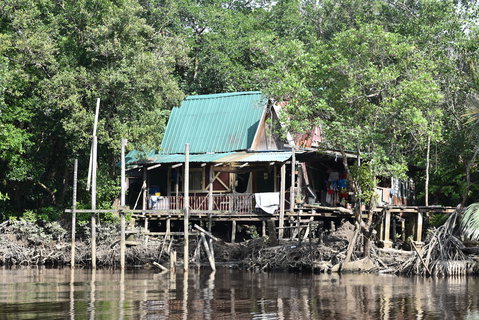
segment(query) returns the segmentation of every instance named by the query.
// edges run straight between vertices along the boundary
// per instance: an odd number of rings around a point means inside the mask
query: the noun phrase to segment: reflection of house
[[[189,205],[193,220],[209,219],[219,221],[233,221],[233,226],[239,221],[277,221],[280,228],[288,217],[310,214],[315,215],[314,205],[324,207],[349,206],[350,201],[340,153],[333,151],[319,152],[314,149],[322,138],[319,128],[314,128],[311,132],[293,137],[287,134],[281,139],[279,115],[282,105],[274,105],[259,92],[234,93],[191,96],[185,99],[179,108],[173,108],[160,149],[144,153],[132,150],[126,159],[129,167],[129,206],[133,209],[157,209],[156,217],[168,217],[166,229],[169,230],[170,219],[180,218],[184,207],[184,189],[185,143],[190,144]],[[355,161],[354,154],[347,154],[349,163]],[[331,209],[329,217],[338,212]]]

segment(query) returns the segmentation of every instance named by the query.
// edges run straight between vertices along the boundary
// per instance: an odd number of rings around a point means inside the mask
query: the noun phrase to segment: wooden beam
[[[218,167],[223,165],[223,163],[218,163],[213,165],[215,166],[213,167]]]
[[[208,163],[203,163],[202,162],[201,167],[205,167],[207,164]]]
[[[177,163],[179,164],[172,165],[171,168],[175,168],[180,167],[184,164],[182,163]]]
[[[239,166],[239,168],[243,168],[247,166],[248,166],[249,163],[247,162]]]
[[[162,166],[162,164],[157,164],[149,167],[147,167],[147,170],[153,170],[154,169]]]

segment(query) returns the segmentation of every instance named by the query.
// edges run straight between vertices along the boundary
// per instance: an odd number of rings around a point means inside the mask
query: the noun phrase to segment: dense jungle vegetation
[[[367,161],[362,176],[412,174],[416,176],[418,204],[425,201],[425,170],[430,167],[429,203],[448,205],[466,204],[478,198],[479,190],[477,167],[479,148],[478,112],[479,108],[479,48],[478,7],[475,1],[427,0],[229,0],[5,0],[0,2],[0,220],[13,216],[41,217],[56,220],[64,207],[70,206],[73,158],[80,160],[79,205],[88,206],[89,198],[85,188],[96,97],[102,98],[99,126],[99,164],[98,207],[108,208],[119,193],[119,171],[116,164],[119,159],[120,137],[128,138],[130,148],[158,147],[171,108],[179,104],[185,95],[250,90],[261,90],[274,99],[287,100],[288,124],[292,132],[303,132],[318,124],[322,127],[326,147],[366,153]]]

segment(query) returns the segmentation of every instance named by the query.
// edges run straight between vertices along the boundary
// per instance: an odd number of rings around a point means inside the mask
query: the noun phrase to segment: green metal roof
[[[179,108],[173,108],[167,126],[161,146],[160,154],[179,154],[184,153],[185,143],[190,143],[190,153],[203,153],[212,152],[216,153],[246,150],[250,148],[267,101],[265,97],[258,91],[244,92],[189,96],[184,100]]]

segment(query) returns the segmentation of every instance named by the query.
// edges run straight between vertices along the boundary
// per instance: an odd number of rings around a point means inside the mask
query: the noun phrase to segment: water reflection
[[[214,272],[204,269],[157,274],[150,271],[126,271],[67,269],[53,269],[31,268],[13,269],[1,268],[0,273],[0,318],[107,319],[128,319],[132,318],[147,319],[336,319],[451,319],[461,318],[472,319],[479,317],[479,288],[477,278],[426,279],[420,278],[405,278],[387,275],[304,275],[281,273],[254,273],[223,269]]]

